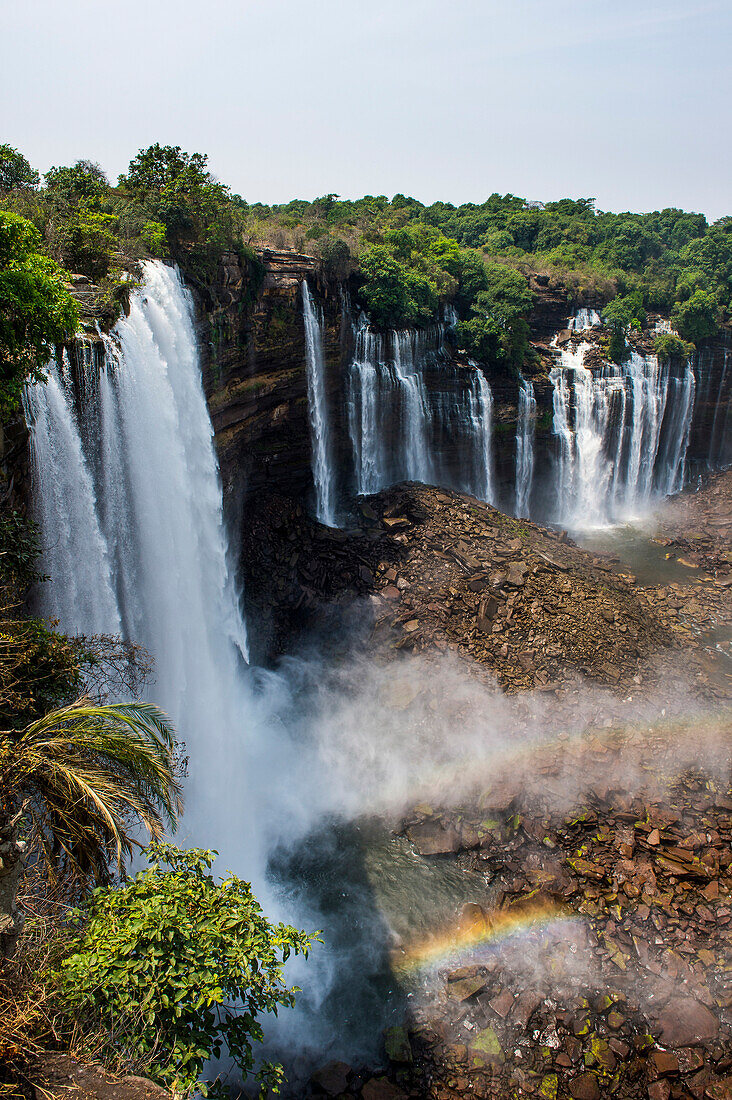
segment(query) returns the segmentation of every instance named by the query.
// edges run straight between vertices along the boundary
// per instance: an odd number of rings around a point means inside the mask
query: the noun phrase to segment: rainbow
[[[568,910],[552,904],[543,902],[525,905],[458,922],[455,926],[432,935],[417,943],[393,953],[392,966],[396,973],[411,973],[434,970],[444,967],[477,963],[488,954],[512,938],[549,932],[562,933],[571,925],[581,923],[577,915]]]

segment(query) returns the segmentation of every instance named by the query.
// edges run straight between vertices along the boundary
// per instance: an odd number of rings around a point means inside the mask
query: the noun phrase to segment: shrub
[[[656,337],[654,345],[655,354],[660,361],[668,361],[674,358],[688,359],[694,350],[694,346],[672,333],[662,333]]]
[[[254,1045],[264,1038],[259,1016],[294,1004],[297,988],[288,988],[283,979],[283,967],[291,953],[307,955],[314,937],[283,924],[269,925],[247,883],[232,875],[219,883],[208,873],[217,854],[196,849],[184,851],[167,844],[153,844],[147,850],[150,866],[120,887],[95,889],[83,915],[79,937],[58,975],[63,1005],[84,1031],[100,1026],[121,1064],[131,1062],[177,1093],[210,1092],[199,1079],[206,1062],[226,1050],[245,1076],[254,1068]],[[265,1063],[256,1075],[264,1086],[277,1091],[283,1075],[281,1066]],[[221,1085],[214,1090],[225,1095]]]
[[[674,306],[671,316],[671,322],[673,326],[682,337],[696,344],[700,340],[708,336],[714,335],[718,328],[717,317],[717,307],[715,299],[706,291],[698,289],[685,301],[679,302]]]
[[[44,380],[43,369],[54,344],[60,343],[77,327],[78,316],[75,304],[64,284],[65,273],[47,256],[41,254],[42,239],[37,229],[25,219],[15,214],[0,211],[0,418],[17,410],[20,392],[26,379]]]

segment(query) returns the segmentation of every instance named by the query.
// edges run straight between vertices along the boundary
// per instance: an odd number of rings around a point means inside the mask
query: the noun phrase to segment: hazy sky
[[[213,173],[250,201],[278,202],[335,192],[344,197],[402,192],[424,200],[481,201],[495,190],[543,200],[595,196],[601,209],[642,211],[671,205],[703,211],[712,219],[732,211],[732,0],[329,0],[89,0],[3,0],[3,64],[0,73],[0,139],[20,148],[40,171],[84,157],[98,161],[114,179],[138,149],[156,141],[208,153]]]

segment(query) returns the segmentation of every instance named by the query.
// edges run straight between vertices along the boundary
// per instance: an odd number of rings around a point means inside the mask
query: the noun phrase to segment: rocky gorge
[[[435,478],[384,478],[372,493],[360,493],[354,452],[353,371],[361,322],[354,314],[352,286],[329,278],[308,254],[266,249],[252,263],[226,253],[212,282],[192,285],[197,359],[189,364],[202,378],[223,491],[223,513],[210,518],[217,537],[204,545],[167,608],[170,634],[187,639],[214,636],[210,607],[189,628],[187,603],[199,599],[190,580],[215,561],[223,578],[221,532],[225,517],[244,597],[239,602],[221,580],[216,613],[246,649],[236,614],[243,605],[249,665],[276,674],[317,638],[326,668],[348,662],[351,650],[390,677],[384,714],[458,744],[426,796],[374,813],[402,852],[486,886],[481,903],[454,894],[452,921],[425,934],[391,936],[388,969],[409,1003],[403,1019],[386,1027],[377,1057],[361,1062],[314,1056],[292,1095],[360,1096],[365,1100],[482,1096],[716,1098],[732,1095],[729,928],[732,891],[729,766],[729,643],[732,626],[732,485],[729,472],[709,475],[727,459],[730,383],[726,334],[706,344],[693,364],[653,365],[650,329],[633,349],[646,366],[622,376],[603,363],[603,327],[568,325],[577,303],[539,274],[531,276],[533,356],[524,376],[484,371],[458,347],[449,316],[423,337],[388,335],[367,368],[380,369],[401,402],[384,403],[379,446],[390,455],[407,433],[403,414],[411,400],[435,435],[418,439],[420,456],[438,439],[441,459]],[[99,377],[118,384],[126,362],[90,321],[90,332],[68,348],[58,373],[89,469],[90,496],[118,622],[134,621],[125,585],[147,567],[142,509],[127,520],[135,498],[127,483],[149,476],[117,456],[101,423]],[[598,541],[590,545],[557,514],[562,465],[558,370],[586,344],[584,364],[565,367],[572,389],[566,405],[576,445],[582,394],[590,394],[591,443],[615,448],[619,503],[640,476],[643,443],[654,437],[642,555]],[[302,282],[307,282],[320,317],[325,415],[339,514],[337,527],[317,521]],[[193,518],[178,536],[189,547],[200,503],[210,504],[212,478],[185,484],[209,444],[202,418],[187,421],[182,400],[155,461],[167,469],[179,432],[201,447],[165,485],[184,496]],[[521,384],[529,379],[533,390],[531,518],[515,515]],[[499,700],[508,735],[477,759],[460,757],[458,732]],[[657,456],[686,490],[662,504],[653,468]],[[165,367],[191,356],[192,340],[172,342]],[[154,333],[160,294],[136,306]],[[193,679],[199,650],[187,643],[180,656]],[[157,562],[151,596],[175,569]],[[471,469],[476,445],[486,461],[481,481]],[[210,664],[220,678],[223,650],[211,645]],[[574,451],[570,473],[583,474],[584,454]],[[141,422],[121,425],[139,445]],[[684,418],[663,420],[684,399]],[[204,725],[216,693],[199,710]],[[105,479],[105,462],[122,472]]]

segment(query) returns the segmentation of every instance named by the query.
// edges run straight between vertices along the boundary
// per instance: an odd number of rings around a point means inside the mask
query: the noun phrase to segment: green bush
[[[694,350],[694,345],[685,341],[675,334],[671,333],[662,333],[656,337],[654,344],[654,350],[657,357],[660,361],[668,361],[675,358],[688,359]]]
[[[459,336],[464,346],[473,356],[487,364],[504,364],[519,370],[529,349],[529,330],[526,318],[533,305],[533,296],[524,277],[513,269],[501,264],[489,264],[484,267],[484,288],[478,292],[471,307],[471,317],[459,325]]]
[[[106,1034],[109,1051],[116,1051],[120,1066],[131,1063],[177,1094],[212,1091],[199,1079],[207,1061],[226,1050],[245,1076],[253,1072],[255,1044],[263,1039],[260,1016],[294,1004],[296,989],[285,985],[282,967],[292,953],[307,956],[315,937],[282,924],[269,925],[247,883],[233,876],[217,883],[209,873],[216,853],[192,849],[185,852],[170,845],[154,844],[147,850],[150,866],[122,886],[96,889],[82,915],[80,936],[57,976],[64,1010],[88,1033],[98,1028]],[[277,1091],[283,1075],[281,1066],[265,1063],[256,1074],[263,1087]],[[226,1096],[223,1085],[215,1084],[213,1091]]]
[[[15,190],[32,190],[38,186],[40,178],[38,172],[33,169],[26,158],[14,148],[7,144],[1,144],[0,149],[0,192],[9,192]]]
[[[76,306],[64,284],[65,274],[51,258],[41,253],[42,239],[37,229],[27,220],[15,214],[0,211],[0,418],[17,410],[21,389],[27,378],[44,380],[43,368],[55,344],[59,344],[75,330],[78,322]]]
[[[713,296],[704,290],[698,289],[686,301],[678,302],[672,310],[671,319],[672,325],[683,338],[697,344],[701,339],[715,334],[718,328],[717,315],[717,304]]]

